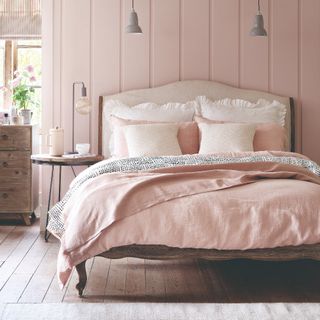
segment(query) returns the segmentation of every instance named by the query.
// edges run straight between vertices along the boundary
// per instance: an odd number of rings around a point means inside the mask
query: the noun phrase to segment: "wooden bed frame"
[[[190,258],[197,259],[220,260],[243,259],[278,261],[285,261],[303,259],[307,259],[320,260],[320,244],[314,245],[306,245],[285,247],[281,247],[269,249],[239,250],[224,250],[208,249],[176,248],[159,245],[135,245],[116,247],[98,255],[99,256],[112,259],[117,259],[129,257],[160,260]],[[87,280],[87,276],[85,266],[86,261],[77,265],[76,269],[79,276],[79,282],[76,286],[80,296],[82,296]],[[295,111],[293,98],[290,98],[291,132],[291,151],[295,151]],[[102,154],[103,110],[103,97],[100,97],[99,102],[99,154]]]

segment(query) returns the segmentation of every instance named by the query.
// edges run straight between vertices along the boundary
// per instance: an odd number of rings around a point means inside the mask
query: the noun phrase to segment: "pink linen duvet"
[[[66,283],[74,266],[87,259],[115,247],[133,244],[148,245],[165,245],[173,247],[237,250],[320,243],[320,169],[315,163],[298,154],[278,152],[258,152],[250,153],[217,154],[208,156],[193,155],[189,156],[121,159],[101,162],[85,171],[71,184],[70,189],[64,199],[51,210],[49,230],[61,239],[61,246],[58,259],[58,275],[62,286]]]

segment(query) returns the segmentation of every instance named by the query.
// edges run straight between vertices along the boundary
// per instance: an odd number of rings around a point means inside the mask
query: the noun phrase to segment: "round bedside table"
[[[32,155],[31,158],[33,164],[42,165],[47,165],[51,166],[51,175],[49,191],[48,199],[47,214],[46,218],[45,241],[47,241],[50,235],[47,229],[48,221],[48,211],[50,210],[51,198],[53,182],[54,170],[56,166],[59,167],[59,171],[58,200],[59,202],[61,199],[61,177],[62,167],[71,167],[73,173],[76,178],[76,174],[73,167],[78,166],[90,166],[104,159],[104,157],[100,155],[95,155],[81,156],[77,155],[69,156],[62,156],[60,157],[56,156],[52,156],[45,154],[40,154],[38,155]]]

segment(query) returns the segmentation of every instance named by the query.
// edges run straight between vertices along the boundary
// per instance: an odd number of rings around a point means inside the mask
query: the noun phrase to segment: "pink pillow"
[[[283,127],[276,123],[258,123],[257,125],[253,143],[254,151],[285,151],[285,147],[287,139],[286,136],[286,132]],[[229,122],[223,121],[210,120],[199,116],[195,116],[195,121],[198,123],[216,124],[223,123],[227,123]]]
[[[162,122],[158,122],[139,120],[130,120],[124,119],[111,115],[110,118],[110,122],[113,127],[114,151],[114,156],[119,157],[128,157],[129,154],[127,144],[125,137],[124,131],[122,127],[130,125],[148,124],[159,123],[164,123]],[[178,136],[178,140],[181,150],[182,154],[195,154],[199,152],[199,131],[198,126],[196,122],[179,122],[178,125],[179,125]]]

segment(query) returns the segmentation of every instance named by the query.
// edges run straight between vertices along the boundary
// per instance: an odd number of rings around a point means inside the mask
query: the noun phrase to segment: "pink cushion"
[[[110,122],[113,127],[114,141],[114,156],[119,157],[127,157],[129,154],[124,132],[122,127],[130,125],[161,123],[162,122],[158,122],[139,120],[130,120],[124,119],[111,115],[110,118]],[[178,139],[182,154],[194,154],[198,153],[199,149],[199,133],[198,126],[196,122],[179,122]]]
[[[253,143],[254,151],[285,151],[286,139],[286,132],[283,127],[276,123],[258,123],[257,125]],[[198,123],[216,124],[223,123],[228,123],[223,121],[210,120],[196,115],[195,120]]]

